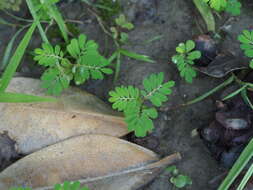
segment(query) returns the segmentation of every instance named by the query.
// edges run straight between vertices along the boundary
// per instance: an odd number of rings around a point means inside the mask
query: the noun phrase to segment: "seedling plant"
[[[169,180],[174,186],[176,188],[180,189],[190,185],[192,185],[192,181],[190,177],[186,175],[180,174],[178,168],[174,165],[169,167],[168,166],[165,171],[170,174],[171,174],[171,176]]]
[[[109,94],[111,96],[109,99],[110,102],[113,103],[112,108],[119,111],[123,111],[128,128],[129,131],[133,131],[137,137],[142,137],[146,136],[148,132],[152,131],[154,127],[152,119],[158,118],[158,113],[156,107],[160,107],[162,104],[168,100],[167,96],[171,94],[172,92],[171,88],[175,85],[175,81],[169,81],[164,83],[164,76],[163,72],[158,74],[152,74],[143,80],[143,84],[144,90],[141,90],[135,87],[131,86],[126,86],[116,87],[114,91],[110,91]],[[151,106],[146,105],[147,101],[151,103]]]
[[[97,4],[93,4],[91,3],[87,0],[81,0],[86,4],[91,7],[91,13],[93,13],[97,19],[98,22],[105,34],[109,36],[113,41],[116,48],[108,60],[112,63],[115,63],[115,65],[114,83],[116,82],[119,76],[121,64],[121,60],[123,56],[124,56],[137,60],[145,62],[153,63],[156,61],[154,61],[148,56],[136,53],[123,48],[122,47],[122,46],[127,44],[128,42],[129,37],[128,32],[134,29],[134,25],[130,22],[129,22],[124,14],[120,14],[117,18],[113,19],[113,20],[112,24],[107,22],[109,20],[105,19],[102,19],[105,17],[102,15],[111,15],[112,11],[103,5],[103,8],[100,5],[100,9],[102,8],[102,14],[100,11],[100,15],[98,14],[96,10],[98,6]]]
[[[120,70],[121,61],[121,57],[124,56],[130,57],[130,58],[146,62],[153,63],[155,62],[149,58],[149,56],[138,54],[122,48],[122,46],[126,44],[128,41],[129,37],[128,33],[124,32],[124,30],[128,30],[129,31],[133,29],[134,29],[134,25],[126,19],[125,15],[121,14],[118,18],[115,19],[115,26],[112,26],[110,29],[111,34],[109,35],[113,38],[116,48],[116,49],[110,58],[110,60],[112,63],[115,59],[116,61],[116,66],[115,71],[114,82],[116,82],[118,78]]]
[[[234,82],[240,86],[238,89],[223,98],[223,101],[227,100],[235,96],[240,94],[247,105],[253,109],[253,105],[248,95],[248,91],[253,91],[253,84],[249,82],[245,82],[239,79],[233,72],[230,77],[221,84],[208,92],[183,105],[188,105],[196,103],[206,98],[216,92],[224,88]],[[229,188],[236,178],[241,172],[249,162],[253,156],[252,152],[253,146],[253,140],[251,140],[242,153],[225,179],[220,186],[218,190],[228,190]],[[253,31],[245,30],[237,37],[241,44],[241,48],[245,55],[251,59],[249,63],[249,69],[253,69]],[[243,190],[253,173],[253,165],[247,170],[247,171],[240,183],[237,190]],[[176,56],[183,56],[179,59],[185,60],[185,56],[181,55]],[[180,45],[186,50],[187,45],[183,44],[185,45]],[[174,63],[178,61],[178,58],[176,60],[174,57]],[[182,50],[178,48],[177,52],[180,51]],[[182,77],[185,76],[181,74]],[[188,51],[181,51],[184,52]]]
[[[187,81],[185,82],[192,83],[193,80],[197,75],[196,71],[193,66],[195,64],[194,60],[199,59],[201,56],[201,52],[197,50],[194,50],[195,46],[195,42],[191,40],[189,40],[185,42],[187,43],[181,43],[178,45],[176,49],[177,55],[174,55],[172,58],[173,63],[175,63],[180,73],[180,76],[186,80]]]
[[[54,95],[60,95],[63,90],[69,87],[71,80],[74,80],[75,84],[78,85],[85,83],[89,78],[96,79],[103,79],[105,74],[111,74],[114,72],[108,67],[110,62],[98,52],[98,46],[95,42],[91,40],[87,40],[87,37],[83,34],[76,39],[72,39],[70,43],[67,46],[66,50],[63,50],[58,44],[54,47],[46,43],[42,44],[42,48],[35,49],[35,55],[34,60],[38,61],[38,64],[43,66],[47,68],[43,74],[41,78],[42,82],[42,87],[47,89],[47,93]]]

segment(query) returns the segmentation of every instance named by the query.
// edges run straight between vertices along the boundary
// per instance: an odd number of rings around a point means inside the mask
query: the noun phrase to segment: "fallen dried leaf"
[[[92,95],[74,88],[70,88],[64,92],[57,102],[43,103],[0,103],[0,133],[7,132],[10,138],[16,141],[17,152],[23,154],[28,154],[44,147],[74,136],[85,134],[105,134],[119,137],[128,133],[124,119],[116,112],[112,111],[110,107],[96,97]],[[19,77],[12,80],[7,90],[10,92],[16,92],[36,95],[45,96],[44,91],[40,86],[40,81],[35,79],[25,78]]]
[[[247,60],[245,60],[241,58],[236,57],[231,54],[220,54],[210,63],[205,67],[196,67],[196,69],[205,74],[212,77],[219,78],[225,77],[228,74],[236,70],[240,70],[248,68],[247,64]]]
[[[151,151],[132,143],[114,137],[103,135],[84,135],[82,136],[72,138],[48,147],[29,155],[15,163],[5,170],[0,175],[0,190],[7,190],[13,186],[26,186],[34,188],[39,188],[35,190],[52,190],[54,184],[66,181],[74,181],[78,180],[83,184],[87,185],[93,190],[134,190],[145,184],[152,179],[166,166],[180,159],[180,154],[175,154],[159,161],[157,155]]]

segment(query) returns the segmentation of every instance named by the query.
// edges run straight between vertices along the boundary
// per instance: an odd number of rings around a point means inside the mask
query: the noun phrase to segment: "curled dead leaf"
[[[0,133],[7,132],[10,138],[16,141],[17,152],[23,154],[28,154],[44,147],[74,136],[85,134],[105,134],[119,137],[128,133],[123,117],[116,112],[115,112],[107,105],[96,97],[90,94],[74,88],[71,88],[67,90],[59,97],[57,102],[43,103],[0,103]],[[44,91],[40,86],[41,85],[39,80],[19,77],[12,80],[7,90],[9,92],[16,92],[34,95],[45,96]]]
[[[211,62],[206,66],[204,67],[196,67],[196,69],[205,74],[212,77],[219,78],[225,77],[228,74],[236,70],[240,70],[248,68],[247,64],[247,60],[245,60],[241,58],[235,57],[234,55],[230,54],[220,54]]]
[[[132,143],[111,136],[101,135],[85,135],[72,138],[48,147],[29,155],[15,163],[3,171],[0,175],[0,190],[7,190],[11,187],[16,186],[23,186],[31,187],[37,190],[52,190],[54,184],[66,181],[80,181],[83,185],[87,185],[93,190],[134,190],[145,184],[152,179],[166,166],[180,159],[180,154],[175,154],[158,161],[157,155],[151,151]]]

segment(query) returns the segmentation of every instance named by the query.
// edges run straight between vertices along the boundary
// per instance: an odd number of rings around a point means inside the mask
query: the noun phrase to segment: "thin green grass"
[[[37,24],[37,22],[34,22],[26,33],[24,37],[21,41],[16,50],[14,54],[10,60],[10,62],[6,68],[3,74],[2,79],[0,85],[0,92],[4,92],[8,86],[8,85],[14,74],[23,57],[23,56],[30,41]]]
[[[208,31],[212,31],[215,32],[215,20],[210,7],[202,0],[193,0],[194,3],[197,8],[202,16],[207,26]]]
[[[238,158],[236,162],[230,171],[227,176],[218,189],[219,190],[228,190],[231,185],[241,172],[248,163],[253,156],[253,139],[252,139],[241,154],[239,158]],[[246,180],[246,178],[243,179]],[[243,183],[245,183],[244,180]]]
[[[22,103],[39,102],[55,102],[56,100],[55,98],[51,97],[44,97],[31,95],[19,93],[1,92],[3,93],[0,93],[0,102],[3,103]]]
[[[63,19],[61,14],[58,10],[58,9],[56,5],[50,5],[52,6],[48,6],[49,11],[51,16],[53,17],[57,24],[59,28],[66,43],[70,42],[69,41],[67,29],[64,19]]]
[[[38,15],[37,14],[34,6],[31,0],[26,0],[26,2],[30,11],[30,13],[31,13],[34,20],[38,21],[40,20]],[[49,43],[49,41],[40,22],[37,22],[37,26],[38,28],[43,41],[46,43]]]
[[[14,43],[16,39],[23,30],[31,25],[30,23],[29,25],[27,25],[19,29],[14,35],[9,42],[5,50],[3,58],[0,66],[0,70],[4,70],[10,59]]]

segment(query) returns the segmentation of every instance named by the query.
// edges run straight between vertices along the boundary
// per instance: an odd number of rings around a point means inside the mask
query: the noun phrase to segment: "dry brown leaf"
[[[247,64],[244,63],[248,63],[248,61],[242,58],[235,57],[234,55],[228,53],[226,54],[221,54],[217,56],[214,60],[205,67],[196,67],[196,69],[205,74],[212,77],[219,78],[225,77],[228,74],[234,71],[248,68]]]
[[[34,188],[38,188],[38,190],[49,190],[53,189],[53,185],[57,183],[62,183],[65,181],[74,181],[79,180],[82,184],[86,184],[93,190],[133,190],[148,182],[156,176],[162,168],[180,158],[179,153],[159,161],[157,155],[151,151],[132,143],[114,137],[103,135],[82,135],[84,136],[75,137],[48,147],[29,155],[15,163],[5,170],[0,175],[0,190],[8,190],[8,188],[15,186],[25,186]]]
[[[74,88],[70,88],[63,93],[58,102],[52,103],[0,103],[0,133],[7,131],[9,136],[17,143],[17,152],[19,153],[26,154],[71,137],[83,134],[103,134],[120,137],[128,133],[124,119],[118,113],[113,111],[110,107],[96,97],[92,95]],[[45,96],[44,91],[40,86],[40,81],[36,79],[18,77],[13,79],[6,91],[23,93],[35,95]]]

